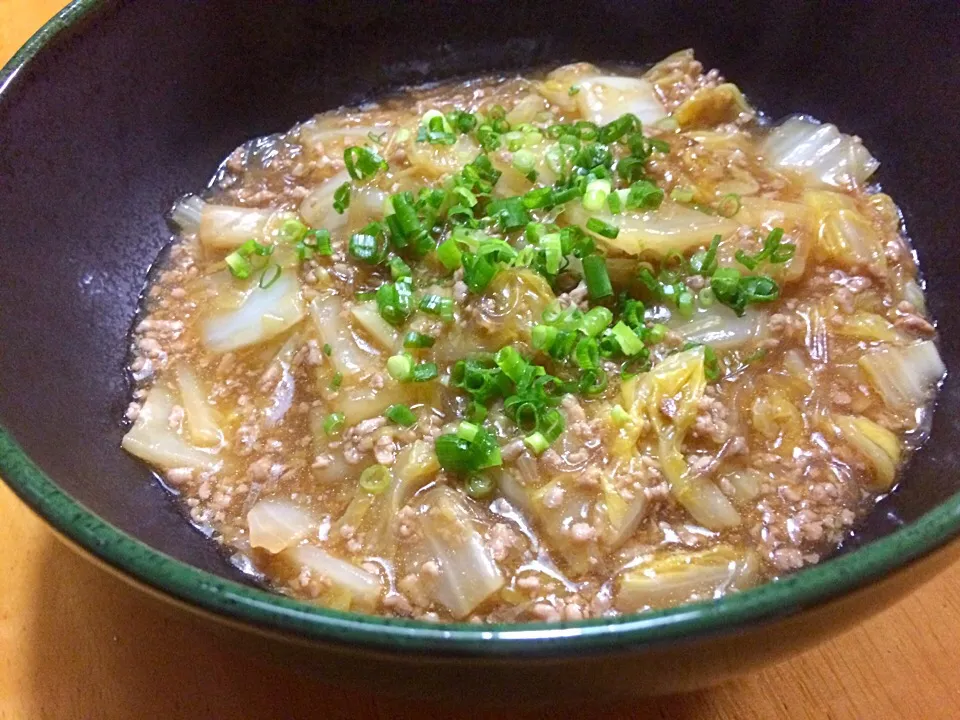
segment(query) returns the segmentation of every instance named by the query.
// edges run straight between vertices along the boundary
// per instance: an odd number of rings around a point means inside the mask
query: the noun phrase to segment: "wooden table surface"
[[[382,697],[373,693],[304,683],[280,659],[258,656],[247,648],[242,632],[213,633],[197,618],[166,606],[100,570],[61,544],[4,486],[0,485],[0,718],[68,720],[150,718],[407,718],[505,717],[507,713],[457,709]],[[577,717],[634,718],[960,718],[960,564],[887,611],[830,642],[762,672],[702,692],[599,709],[546,709],[522,714],[531,718]],[[0,0],[0,64],[64,3],[60,0]]]

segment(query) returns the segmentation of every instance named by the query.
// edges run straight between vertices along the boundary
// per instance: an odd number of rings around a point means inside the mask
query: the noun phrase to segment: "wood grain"
[[[257,655],[239,631],[213,631],[205,622],[157,601],[100,570],[65,547],[4,486],[0,485],[0,718],[14,720],[126,720],[130,718],[322,718],[329,720],[340,718],[503,718],[505,714],[391,699],[364,692],[302,682],[283,658]],[[899,604],[839,638],[767,670],[706,691],[667,698],[643,699],[616,707],[543,709],[515,715],[535,719],[579,717],[692,719],[696,718],[795,719],[960,718],[960,568],[959,564]],[[62,0],[0,0],[0,62],[4,62],[40,25],[62,7]]]

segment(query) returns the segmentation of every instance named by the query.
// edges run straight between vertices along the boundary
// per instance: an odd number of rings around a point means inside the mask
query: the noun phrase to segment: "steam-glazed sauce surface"
[[[321,114],[285,133],[253,140],[229,155],[207,192],[180,200],[171,216],[179,232],[149,287],[132,340],[134,390],[123,447],[152,465],[201,526],[243,567],[282,593],[338,609],[446,621],[500,622],[573,620],[666,607],[742,590],[827,557],[864,513],[899,481],[900,467],[924,439],[937,386],[945,373],[896,202],[870,183],[879,164],[853,132],[800,115],[773,122],[761,118],[736,86],[702,67],[687,50],[640,72],[573,64],[542,73],[421,88],[370,105]]]

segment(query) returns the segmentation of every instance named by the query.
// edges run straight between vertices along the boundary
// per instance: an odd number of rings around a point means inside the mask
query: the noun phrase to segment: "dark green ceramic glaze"
[[[267,4],[253,0],[215,0],[185,8],[174,0],[79,1],[56,16],[0,73],[0,367],[0,476],[64,537],[120,574],[184,605],[264,633],[265,651],[299,655],[326,678],[380,678],[382,686],[414,693],[460,694],[470,686],[496,687],[501,700],[529,695],[530,683],[547,683],[542,699],[621,692],[661,692],[694,687],[767,662],[849,625],[931,575],[952,558],[954,547],[933,554],[960,530],[957,421],[960,397],[951,382],[944,388],[930,446],[913,461],[902,488],[885,499],[835,558],[788,578],[723,600],[623,618],[554,625],[445,626],[328,611],[268,593],[251,584],[190,526],[145,468],[119,450],[119,420],[125,404],[125,340],[150,263],[168,238],[162,213],[178,195],[202,186],[223,156],[248,137],[286,128],[312,113],[404,84],[569,60],[648,61],[690,45],[709,66],[719,66],[771,115],[805,110],[861,135],[884,164],[880,179],[903,207],[922,260],[927,260],[931,308],[940,321],[945,361],[953,368],[960,353],[960,314],[950,311],[960,266],[953,199],[960,195],[957,163],[943,164],[943,149],[957,147],[958,16],[954,4],[931,5],[910,15],[877,7],[867,17],[848,4],[766,4],[610,3],[588,9],[570,1],[544,5],[488,2]]]

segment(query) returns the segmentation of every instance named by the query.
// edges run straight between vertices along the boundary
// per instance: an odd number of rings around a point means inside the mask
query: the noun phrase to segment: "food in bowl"
[[[580,63],[526,76],[490,77],[414,89],[379,102],[318,115],[285,133],[252,140],[229,156],[205,193],[180,200],[171,215],[179,234],[160,261],[132,339],[134,390],[124,448],[152,465],[201,526],[243,567],[281,593],[339,609],[443,621],[557,621],[614,615],[721,597],[818,561],[836,548],[860,516],[897,483],[903,462],[925,439],[938,384],[945,372],[897,205],[869,182],[878,164],[859,139],[803,115],[772,124],[751,107],[739,89],[684,51],[642,71]]]

